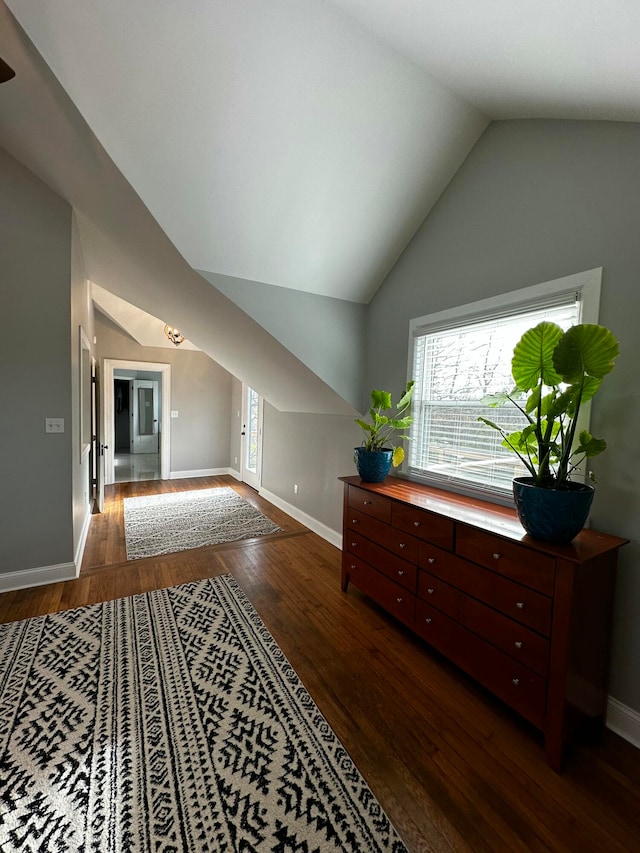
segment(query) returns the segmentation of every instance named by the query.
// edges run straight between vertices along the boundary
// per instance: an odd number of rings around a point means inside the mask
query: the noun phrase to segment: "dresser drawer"
[[[513,542],[483,531],[459,525],[456,536],[455,553],[461,556],[549,596],[553,596],[555,572],[555,559]]]
[[[539,728],[543,725],[546,703],[546,680],[492,646],[446,615],[417,598],[416,602],[414,630],[429,643],[511,707]]]
[[[383,523],[359,510],[350,507],[346,520],[347,527],[351,530],[357,532],[400,557],[408,562],[417,563],[418,540],[402,531]]]
[[[449,640],[451,633],[452,622],[449,617],[420,599],[416,599],[415,606],[415,620],[413,630],[444,655],[449,655]]]
[[[452,550],[454,538],[454,525],[452,520],[418,508],[409,507],[395,502],[392,506],[392,525],[397,528],[445,549]]]
[[[519,623],[510,619],[475,599],[461,594],[459,608],[459,621],[471,631],[532,670],[543,678],[547,678],[549,663],[549,640],[543,637]]]
[[[415,593],[417,582],[417,569],[415,564],[410,563],[372,542],[354,530],[348,530],[344,546],[346,550],[373,566],[381,573],[401,584],[413,593]]]
[[[461,626],[455,626],[455,631],[451,628],[456,644],[456,649],[451,648],[454,640],[450,640],[450,657],[488,689],[536,726],[542,728],[545,714],[547,685],[546,680]]]
[[[348,505],[353,508],[365,513],[385,523],[390,524],[391,520],[391,501],[387,498],[357,487],[350,484],[348,488]]]
[[[412,563],[417,563],[418,548],[419,540],[403,531],[391,526],[390,527],[379,525],[379,530],[376,534],[375,538],[377,542],[387,549],[393,552],[404,559]]]
[[[547,637],[551,632],[551,621],[552,601],[547,596],[514,582],[474,565],[458,560],[456,564],[455,577],[450,581],[454,586],[505,614],[520,623]]]
[[[375,601],[386,610],[408,625],[412,625],[414,621],[415,607],[415,596],[403,587],[383,575],[358,558],[348,555],[348,570],[351,582]]]
[[[463,596],[459,590],[443,581],[439,578],[420,569],[418,572],[418,597],[426,602],[431,606],[436,608],[444,612],[457,619],[459,618],[460,607]]]
[[[349,507],[348,513],[345,517],[345,523],[348,528],[361,534],[369,538],[377,541],[381,533],[384,529],[391,529],[388,525],[373,517],[355,508]]]
[[[418,566],[428,568],[429,573],[435,575],[464,593],[478,599],[520,623],[546,636],[550,634],[552,599],[500,575],[448,553],[436,549],[432,546],[420,545]]]
[[[430,573],[438,576],[446,581],[453,567],[460,561],[455,555],[450,552],[441,549],[429,543],[420,542],[418,549],[418,565]]]

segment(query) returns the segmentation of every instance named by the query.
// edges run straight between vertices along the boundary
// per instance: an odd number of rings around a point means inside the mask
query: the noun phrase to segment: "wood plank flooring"
[[[640,752],[607,729],[600,743],[575,748],[562,776],[548,768],[540,735],[352,587],[347,594],[340,592],[340,552],[231,477],[216,477],[191,480],[139,482],[108,487],[104,514],[93,517],[80,576],[78,580],[0,595],[0,622],[11,621],[229,572],[236,577],[402,835],[410,851],[558,851],[612,853],[640,852]],[[283,533],[130,562],[125,557],[122,500],[125,496],[217,486],[230,485],[283,528]]]

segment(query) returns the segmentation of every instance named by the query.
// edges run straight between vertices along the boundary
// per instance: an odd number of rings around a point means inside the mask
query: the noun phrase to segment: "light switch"
[[[64,433],[64,418],[45,418],[45,433]]]

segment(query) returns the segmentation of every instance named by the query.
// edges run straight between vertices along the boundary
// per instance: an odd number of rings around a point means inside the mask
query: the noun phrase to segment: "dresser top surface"
[[[576,562],[583,562],[627,543],[626,539],[589,529],[583,530],[568,546],[559,546],[535,540],[528,535],[518,520],[515,509],[497,505],[476,498],[472,498],[389,475],[383,483],[364,483],[357,475],[338,478],[345,483],[389,498],[395,501],[448,517],[457,522],[492,533],[522,544],[535,550]]]

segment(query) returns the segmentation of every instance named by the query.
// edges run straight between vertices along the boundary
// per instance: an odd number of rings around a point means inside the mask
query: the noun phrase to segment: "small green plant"
[[[614,369],[614,360],[619,354],[618,342],[610,330],[597,324],[578,324],[564,331],[554,323],[544,321],[523,334],[513,351],[512,371],[515,387],[511,392],[484,397],[484,403],[497,408],[509,402],[522,412],[528,422],[522,430],[508,434],[500,425],[481,417],[477,419],[501,433],[504,446],[515,452],[529,471],[535,485],[550,489],[565,489],[572,473],[584,459],[596,456],[606,449],[606,441],[593,437],[586,429],[580,432],[576,443],[577,420],[582,404],[591,399],[599,389],[604,377]]]
[[[409,410],[412,403],[414,380],[410,380],[407,385],[396,407],[396,416],[392,418],[382,413],[394,409],[390,392],[375,390],[371,391],[371,406],[369,410],[370,422],[359,418],[354,421],[361,427],[365,434],[362,445],[365,450],[378,451],[391,448],[393,452],[392,462],[395,468],[404,460],[404,448],[400,445],[394,443],[394,439],[409,439],[402,431],[408,430],[413,422],[413,418],[406,414]]]

